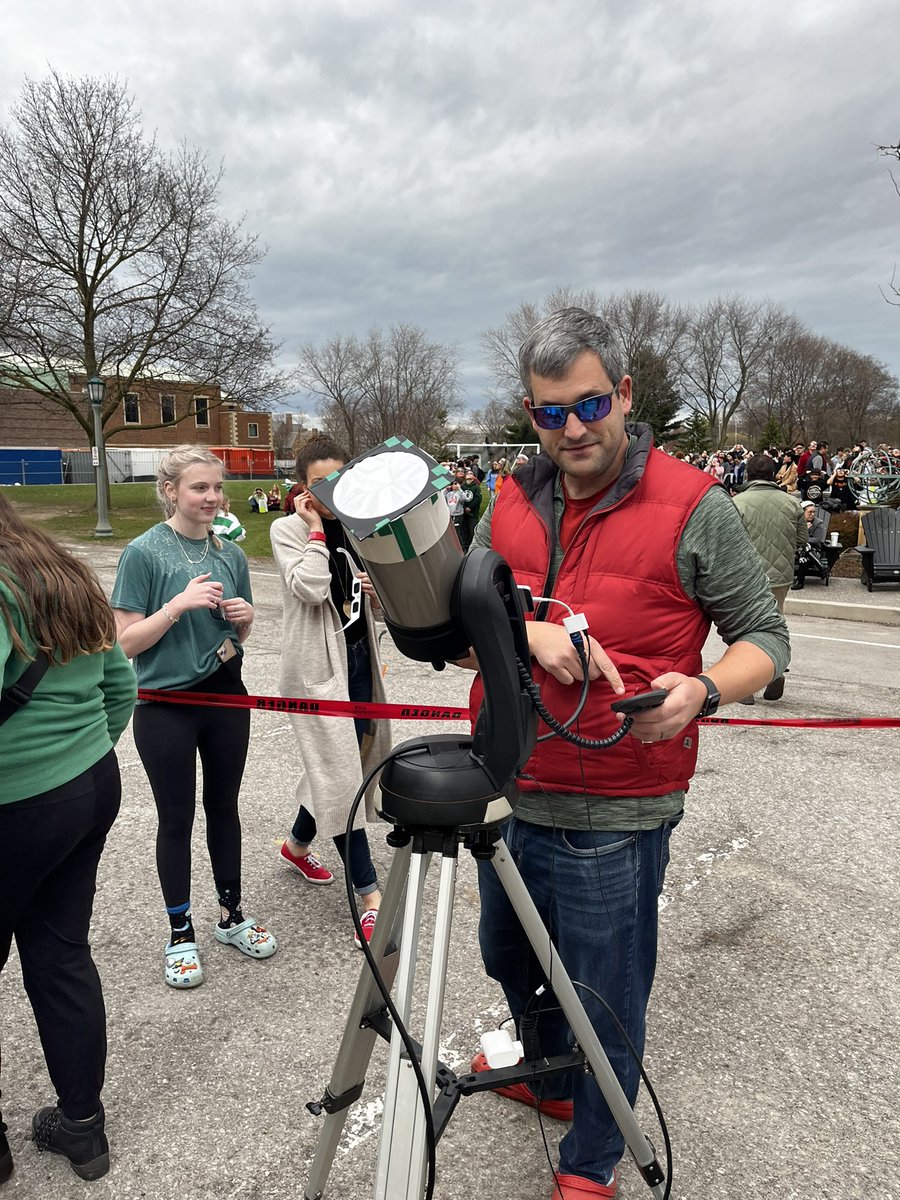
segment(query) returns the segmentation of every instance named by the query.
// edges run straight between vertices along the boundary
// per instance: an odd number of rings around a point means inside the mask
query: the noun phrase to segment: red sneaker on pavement
[[[571,1121],[573,1117],[573,1101],[564,1099],[539,1099],[526,1083],[517,1083],[492,1089],[496,1094],[524,1104],[539,1111],[544,1116],[563,1121]],[[471,1072],[478,1073],[489,1069],[485,1055],[481,1053],[474,1057],[471,1063]]]
[[[313,853],[309,852],[303,856],[293,855],[286,840],[280,850],[280,857],[293,870],[299,874],[308,882],[312,884],[322,885],[331,884],[334,880],[333,874],[325,868]]]
[[[560,1174],[556,1174],[556,1183],[550,1200],[583,1200],[588,1197],[600,1198],[598,1200],[614,1200],[617,1193],[617,1176],[614,1170],[612,1179],[609,1184],[603,1185],[579,1176]]]
[[[378,911],[379,910],[371,909],[363,912],[360,919],[363,934],[367,943],[371,942]],[[357,948],[361,950],[362,946],[360,941],[359,934],[354,932],[354,941]]]

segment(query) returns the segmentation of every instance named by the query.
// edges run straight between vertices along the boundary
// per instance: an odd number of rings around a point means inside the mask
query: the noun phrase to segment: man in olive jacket
[[[785,600],[793,578],[796,549],[807,543],[808,531],[802,508],[795,497],[781,490],[775,482],[776,463],[766,455],[757,454],[748,461],[746,473],[747,487],[733,498],[750,538],[761,559],[779,610],[783,613]],[[777,700],[783,696],[785,681],[783,674],[772,680],[762,693],[766,700]],[[745,704],[756,703],[752,694],[740,701]]]

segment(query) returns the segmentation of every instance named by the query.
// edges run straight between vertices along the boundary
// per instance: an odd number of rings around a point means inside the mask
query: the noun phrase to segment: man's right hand
[[[562,625],[539,621],[529,621],[526,626],[531,654],[546,671],[563,684],[570,684],[583,679],[580,659],[568,633]],[[618,671],[607,654],[595,639],[588,634],[588,675],[591,680],[604,676],[612,686],[616,694],[624,694],[625,689]]]

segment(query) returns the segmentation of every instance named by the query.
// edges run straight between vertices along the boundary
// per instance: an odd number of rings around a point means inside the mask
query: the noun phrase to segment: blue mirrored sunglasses
[[[569,414],[573,413],[581,423],[590,423],[605,418],[611,410],[614,392],[589,397],[569,405],[546,405],[536,406],[532,401],[528,401],[528,408],[536,424],[541,428],[547,430],[557,430],[564,427]]]

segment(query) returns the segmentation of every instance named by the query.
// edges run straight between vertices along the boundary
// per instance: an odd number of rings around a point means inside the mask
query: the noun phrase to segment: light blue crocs
[[[253,958],[267,958],[274,954],[277,948],[276,939],[266,928],[257,923],[254,918],[249,918],[234,927],[223,929],[217,924],[215,928],[215,936],[218,941],[234,946],[244,954]]]
[[[174,988],[181,989],[197,987],[203,982],[203,972],[199,957],[198,947],[195,942],[186,942],[175,945],[167,944],[165,951],[165,983]]]

